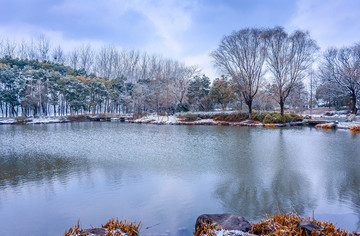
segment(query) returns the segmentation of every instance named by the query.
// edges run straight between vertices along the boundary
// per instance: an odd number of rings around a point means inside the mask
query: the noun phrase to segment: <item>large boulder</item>
[[[227,230],[239,230],[245,232],[249,231],[251,229],[251,225],[250,224],[244,217],[233,214],[203,214],[197,218],[195,226],[195,232],[199,225],[200,226],[202,222],[210,224],[215,224],[222,227]]]
[[[300,221],[297,225],[298,230],[302,230],[302,231],[307,233],[308,234],[312,232],[313,230],[317,230],[322,228],[316,224],[312,222],[306,221]]]

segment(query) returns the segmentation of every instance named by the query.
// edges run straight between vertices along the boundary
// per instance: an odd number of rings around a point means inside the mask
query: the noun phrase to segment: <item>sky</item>
[[[85,43],[90,43],[95,49],[107,44],[111,44],[120,48],[134,49],[181,61],[189,65],[197,65],[202,68],[202,72],[212,79],[219,76],[218,71],[213,67],[210,52],[217,48],[223,36],[246,27],[267,27],[282,26],[289,32],[298,29],[309,31],[322,50],[332,46],[339,47],[348,46],[360,41],[360,0],[0,0],[0,38],[6,38],[12,40],[18,40],[36,38],[42,35],[49,39],[54,47],[60,44],[66,51]]]

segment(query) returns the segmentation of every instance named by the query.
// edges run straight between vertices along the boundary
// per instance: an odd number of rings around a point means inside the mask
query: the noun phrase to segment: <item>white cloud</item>
[[[360,1],[356,0],[316,0],[318,1],[310,0],[299,0],[297,3],[297,10],[293,18],[288,26],[291,29],[298,29],[309,30],[312,36],[316,39],[323,50],[330,46],[335,46],[339,47],[352,44],[360,40]]]
[[[219,76],[215,69],[212,65],[212,60],[209,54],[211,53],[209,52],[205,52],[200,54],[188,56],[184,58],[185,63],[188,65],[196,65],[202,68],[202,73],[209,77],[212,81],[216,78],[220,77]]]
[[[17,42],[15,43],[19,43],[22,41],[29,41],[35,38],[35,40],[41,36],[43,36],[50,41],[52,48],[56,48],[59,44],[65,51],[69,51],[77,47],[78,47],[84,43],[88,43],[94,48],[99,48],[106,43],[105,42],[96,40],[87,40],[87,41],[72,39],[65,39],[63,33],[64,32],[51,30],[32,25],[25,23],[19,23],[15,24],[11,24],[6,26],[0,26],[0,34],[5,37],[0,39],[8,39]]]
[[[159,37],[155,37],[155,40],[151,40],[146,46],[147,50],[154,51],[154,48],[158,54],[159,51],[168,56],[172,55],[177,56],[181,55],[183,51],[182,44],[178,39],[181,33],[185,32],[191,25],[191,12],[188,8],[189,6],[185,2],[177,1],[162,1],[158,2],[150,1],[135,1],[135,3],[130,7],[142,14],[151,22],[155,30],[155,34]]]

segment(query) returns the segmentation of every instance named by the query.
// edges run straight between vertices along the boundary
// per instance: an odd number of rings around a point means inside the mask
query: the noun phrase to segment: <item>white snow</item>
[[[148,123],[152,122],[156,123],[173,124],[174,124],[179,122],[179,119],[175,116],[161,116],[152,115],[144,117],[135,120],[135,122],[141,122]]]
[[[360,126],[360,122],[340,122],[337,124],[337,128],[342,129],[350,129],[352,127],[356,126]]]
[[[217,123],[219,122],[212,120],[214,119],[203,119],[195,121],[192,123],[199,123],[197,124],[206,123]]]
[[[32,118],[30,122],[26,122],[29,124],[37,124],[54,123],[58,123],[62,121],[63,119],[55,117],[42,117],[40,118]]]
[[[216,235],[219,236],[238,236],[243,235],[254,236],[254,234],[251,234],[237,230],[218,230],[220,231],[216,231]]]
[[[0,122],[0,124],[11,124],[16,122],[16,120],[14,119],[1,119]]]

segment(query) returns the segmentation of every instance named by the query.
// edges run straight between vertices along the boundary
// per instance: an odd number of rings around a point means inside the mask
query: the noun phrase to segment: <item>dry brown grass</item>
[[[351,127],[350,130],[351,132],[356,133],[360,133],[360,126],[353,126],[355,127]]]
[[[264,127],[267,128],[276,128],[276,125],[274,124],[264,124]]]
[[[266,219],[261,221],[257,223],[253,223],[250,233],[258,235],[292,235],[296,236],[307,235],[320,235],[324,236],[337,235],[341,236],[350,235],[356,235],[354,232],[350,233],[344,230],[335,227],[333,223],[322,221],[318,221],[314,219],[314,215],[312,220],[308,219],[307,221],[314,223],[320,227],[320,229],[317,229],[310,232],[307,232],[297,228],[297,224],[301,221],[305,221],[295,212],[294,212],[284,214],[278,213],[274,215],[266,214]]]
[[[315,128],[326,129],[332,129],[335,127],[333,125],[323,124],[319,124],[315,125]]]
[[[224,229],[220,226],[213,224],[211,224],[207,222],[201,221],[201,225],[197,227],[196,231],[193,234],[196,236],[205,236],[203,235],[210,236],[216,236],[216,231],[218,231]]]
[[[125,219],[124,222],[117,220],[119,219],[111,218],[106,224],[101,226],[101,229],[105,229],[106,233],[106,236],[121,236],[123,232],[124,233],[129,236],[135,236],[139,235],[139,230],[141,223],[137,224],[129,222]],[[84,231],[82,228],[79,221],[78,222],[75,226],[70,228],[69,230],[65,232],[64,236],[79,236],[88,235],[88,234],[85,229]]]

